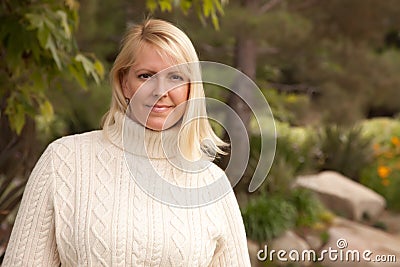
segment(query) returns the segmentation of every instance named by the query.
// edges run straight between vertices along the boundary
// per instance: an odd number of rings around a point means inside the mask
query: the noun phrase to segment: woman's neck
[[[110,141],[125,151],[133,154],[150,158],[166,158],[175,157],[179,151],[178,143],[179,131],[179,126],[175,126],[169,129],[161,131],[157,131],[151,130],[134,121],[124,114],[119,112],[114,113],[115,125],[110,126],[106,133],[110,139]]]

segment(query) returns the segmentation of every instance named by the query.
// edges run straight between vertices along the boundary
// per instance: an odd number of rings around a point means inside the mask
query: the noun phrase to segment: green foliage
[[[369,187],[380,194],[386,199],[388,208],[396,211],[400,211],[400,196],[399,194],[400,186],[400,124],[399,120],[379,119],[367,121],[362,124],[368,133],[373,138],[374,144],[373,163],[362,169],[361,176],[361,183]]]
[[[154,12],[158,9],[162,12],[171,12],[174,8],[178,8],[186,15],[188,14],[190,9],[193,8],[196,14],[202,23],[205,24],[207,19],[211,19],[211,21],[215,29],[220,30],[219,21],[218,17],[224,14],[223,5],[227,2],[223,0],[195,0],[197,1],[183,0],[176,1],[170,0],[146,0],[146,7],[150,12]]]
[[[111,97],[111,91],[107,81],[103,81],[98,85],[93,83],[88,85],[89,90],[85,91],[79,90],[67,91],[54,91],[49,96],[53,101],[55,108],[56,119],[49,123],[45,123],[42,116],[37,116],[36,119],[38,130],[42,133],[40,137],[44,143],[46,143],[60,136],[66,135],[70,133],[79,133],[101,128],[100,127],[100,122],[103,116],[109,108],[109,104]]]
[[[313,77],[308,78],[314,83],[318,83],[321,91],[321,98],[315,101],[315,107],[323,112],[323,121],[344,124],[352,124],[358,120],[368,116],[391,115],[398,113],[400,110],[400,105],[396,100],[399,96],[399,90],[395,90],[400,86],[400,79],[397,77],[400,70],[399,57],[400,59],[400,52],[395,50],[389,50],[378,54],[369,47],[347,43],[338,46],[335,42],[326,42],[319,50],[324,51],[323,60],[315,58],[313,75],[304,69],[304,75],[311,74]],[[385,73],[384,77],[380,73]]]
[[[310,127],[291,127],[285,123],[277,123],[278,140],[277,146],[277,150],[279,154],[277,152],[277,157],[282,159],[291,165],[294,169],[294,176],[304,172],[308,171],[314,167],[314,156],[316,152],[315,144],[316,144],[314,128]]]
[[[103,65],[91,53],[84,53],[79,50],[74,36],[78,23],[78,2],[74,0],[12,1],[1,1],[0,8],[0,121],[1,126],[0,159],[0,224],[4,226],[5,242],[12,224],[14,212],[19,204],[27,178],[44,144],[50,141],[44,137],[49,135],[42,129],[49,128],[54,122],[60,105],[56,106],[50,95],[56,91],[69,91],[64,87],[67,81],[72,81],[74,88],[78,83],[82,88],[87,88],[87,80],[93,80],[98,83],[104,75]],[[37,140],[37,134],[41,139]],[[70,106],[65,109],[73,108]]]
[[[316,198],[312,193],[313,192],[303,189],[296,189],[291,192],[290,201],[294,206],[296,208],[297,214],[296,226],[302,226],[311,227],[317,223],[322,220],[322,215],[325,211],[322,205]]]
[[[310,129],[299,127],[291,127],[287,124],[276,121],[277,133],[277,146],[273,164],[266,180],[262,185],[259,191],[271,193],[282,193],[284,194],[290,191],[293,183],[294,178],[300,174],[308,172],[314,169],[315,161],[315,154],[317,150],[315,146],[315,138],[311,127]],[[250,141],[251,149],[251,162],[258,162],[260,139],[257,137],[252,136]],[[249,175],[253,173],[254,169],[251,163],[248,171]]]
[[[257,4],[246,8],[244,2],[232,1],[225,9],[225,14],[222,21],[224,28],[228,35],[233,35],[244,34],[259,41],[259,44],[261,48],[286,45],[290,46],[295,44],[286,41],[295,39],[297,43],[302,43],[305,38],[308,38],[312,30],[312,25],[308,19],[288,10],[282,6],[276,6],[276,8],[264,13],[254,9],[257,8]]]
[[[268,196],[261,195],[256,198],[251,199],[247,206],[244,209],[242,213],[245,226],[248,237],[261,243],[274,238],[285,232],[285,231],[294,227],[296,218],[296,211],[294,206],[281,196],[276,195]]]
[[[20,133],[25,123],[27,115],[33,118],[37,113],[51,121],[53,113],[52,105],[47,96],[48,91],[58,87],[59,79],[75,79],[82,87],[86,88],[86,76],[90,76],[97,82],[102,78],[104,71],[101,63],[91,54],[83,55],[78,49],[73,34],[78,24],[78,2],[71,0],[66,2],[59,0],[48,0],[39,2],[5,1],[0,6],[0,85],[2,89],[0,96],[6,103],[1,115],[7,115],[12,129]]]
[[[242,211],[243,218],[247,234],[252,239],[261,243],[277,237],[286,231],[295,227],[311,227],[322,221],[325,210],[315,197],[310,192],[303,189],[294,189],[284,195],[282,194],[262,194],[250,200],[248,204]]]
[[[279,93],[275,88],[270,88],[266,90],[264,88],[263,92],[270,106],[275,118],[279,121],[286,122],[292,125],[301,125],[306,117],[305,112],[310,109],[311,104],[310,98],[306,95],[301,95],[293,93]]]
[[[360,126],[362,129],[363,133],[366,137],[372,139],[373,144],[388,144],[393,136],[398,136],[400,133],[400,120],[398,119],[385,118],[377,118],[365,120],[360,122]]]
[[[318,146],[320,150],[317,155],[318,157],[317,167],[321,170],[331,170],[339,172],[348,177],[357,180],[360,178],[360,170],[367,166],[371,162],[372,156],[372,150],[371,139],[362,134],[362,128],[354,126],[355,127],[348,128],[337,126],[328,125],[321,129],[319,135]]]
[[[257,12],[262,5],[262,1],[254,2],[254,7],[250,8],[244,7],[240,1],[233,1],[224,7],[224,15],[220,20],[222,29],[217,32],[201,28],[192,17],[171,16],[175,21],[179,21],[194,42],[201,58],[235,65],[236,45],[235,37],[242,35],[252,37],[257,43],[257,67],[257,82],[263,84],[270,82],[292,86],[302,85],[312,87],[319,94],[315,95],[301,95],[310,102],[295,107],[293,114],[284,114],[279,110],[277,116],[296,125],[327,123],[350,125],[367,116],[376,116],[375,110],[380,115],[400,113],[400,102],[396,101],[400,96],[399,60],[400,50],[395,47],[389,48],[383,45],[388,32],[398,32],[400,23],[400,5],[394,0],[376,2],[372,0],[365,1],[357,0],[350,4],[344,0],[340,0],[329,3],[316,2],[309,5],[303,1],[282,0],[279,5],[265,13]],[[273,86],[262,86],[267,89]]]

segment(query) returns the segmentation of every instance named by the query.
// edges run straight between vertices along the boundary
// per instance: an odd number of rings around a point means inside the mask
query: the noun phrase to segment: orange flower
[[[391,143],[397,147],[399,147],[400,145],[400,140],[397,136],[393,136],[391,139]]]
[[[380,178],[387,178],[389,175],[391,171],[389,167],[383,166],[379,166],[377,170],[378,174]]]

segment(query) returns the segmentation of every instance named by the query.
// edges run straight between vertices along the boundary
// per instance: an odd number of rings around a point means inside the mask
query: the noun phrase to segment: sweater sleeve
[[[224,233],[218,242],[217,248],[214,255],[210,266],[237,266],[244,267],[251,266],[250,261],[245,230],[242,217],[240,211],[236,198],[232,189],[222,200],[221,198],[223,221]]]
[[[28,180],[16,218],[8,246],[6,250],[3,267],[34,266],[60,266],[60,261],[58,255],[55,237],[55,224],[53,202],[53,183],[54,175],[52,163],[52,148],[51,144],[42,155],[36,164]]]

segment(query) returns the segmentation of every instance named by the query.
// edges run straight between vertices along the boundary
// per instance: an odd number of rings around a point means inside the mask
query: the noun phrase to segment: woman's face
[[[170,128],[180,120],[184,114],[189,93],[189,79],[181,73],[177,67],[170,63],[165,61],[159,54],[153,45],[145,45],[139,54],[135,63],[123,77],[122,86],[124,96],[130,99],[131,117],[134,121],[138,122],[150,129],[158,131],[164,130]]]

